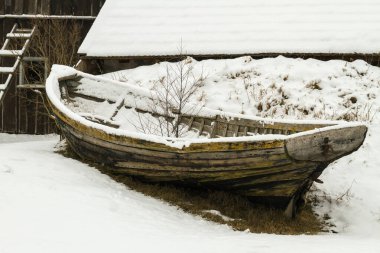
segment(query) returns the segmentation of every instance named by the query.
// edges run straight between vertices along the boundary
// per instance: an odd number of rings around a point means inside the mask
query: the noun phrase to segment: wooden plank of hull
[[[162,161],[166,164],[171,163],[191,163],[195,165],[207,164],[208,166],[215,165],[219,165],[246,163],[264,160],[269,161],[274,159],[278,160],[282,158],[284,159],[288,159],[283,148],[278,148],[258,150],[228,152],[230,151],[193,153],[177,153],[163,152],[133,147],[116,143],[112,143],[97,139],[91,136],[87,136],[72,129],[71,128],[70,132],[78,138],[98,145],[108,149],[117,150],[123,152],[127,152],[131,154],[131,159],[141,160],[142,158],[155,161]],[[213,161],[212,165],[207,161]]]
[[[75,128],[78,132],[87,134],[87,136],[95,136],[98,138],[115,144],[126,145],[151,151],[162,151],[162,154],[166,153],[183,154],[210,152],[214,151],[218,152],[229,151],[227,152],[242,151],[249,151],[284,147],[284,140],[278,140],[256,141],[249,142],[245,141],[235,142],[216,142],[196,143],[192,143],[190,146],[180,149],[163,144],[130,137],[109,134],[99,129],[91,128],[73,120],[61,113],[58,109],[51,105],[52,110],[56,117],[65,124]],[[62,126],[64,124],[58,123]]]
[[[128,163],[139,162],[134,165],[144,169],[145,164],[140,161],[151,162],[162,165],[161,168],[169,167],[172,165],[186,167],[198,168],[202,171],[202,167],[206,167],[210,170],[216,169],[218,170],[232,168],[231,166],[239,166],[244,165],[248,170],[250,166],[263,167],[269,167],[288,164],[292,161],[288,158],[283,149],[265,150],[256,150],[249,152],[244,151],[244,154],[234,158],[234,153],[229,152],[223,156],[222,156],[224,152],[220,152],[221,154],[214,152],[200,159],[197,155],[190,157],[189,155],[179,154],[173,157],[172,156],[160,157],[154,155],[155,151],[149,151],[142,149],[128,147],[124,145],[114,144],[80,133],[67,126],[62,126],[61,129],[65,132],[71,132],[68,134],[84,141],[83,146],[87,142],[102,148],[102,150],[108,150],[113,152],[114,162],[119,162],[119,166],[126,162],[124,158],[128,157]],[[243,155],[247,155],[249,157],[244,157]],[[215,160],[213,156],[217,157]]]
[[[270,131],[277,130],[296,132],[300,132],[328,126],[328,124],[296,124],[298,123],[292,124],[276,122],[272,124],[266,124],[262,122],[242,118],[240,119],[235,119],[219,118],[218,121],[223,123],[234,124],[242,126],[247,126],[245,127],[261,130],[270,129]]]
[[[218,171],[213,171],[208,168],[200,169],[189,167],[181,171],[181,166],[166,167],[166,171],[158,164],[143,162],[136,168],[126,168],[128,167],[109,169],[110,174],[115,172],[138,177],[153,182],[166,182],[197,185],[214,188],[231,190],[247,196],[253,199],[256,198],[271,202],[271,198],[276,199],[276,204],[279,199],[286,202],[281,202],[282,207],[294,195],[315,170],[317,164],[291,162],[289,159],[285,165],[268,165],[268,167],[260,167],[260,164],[249,164],[235,167],[231,166],[224,167],[222,166],[217,167]],[[78,138],[66,127],[64,132],[68,139],[70,146],[81,156],[86,159],[113,164],[115,159],[117,151],[110,149],[106,149]],[[124,164],[129,161],[124,161]],[[137,162],[132,165],[137,165]],[[123,154],[127,157],[129,155]]]
[[[171,171],[175,170],[181,172],[199,172],[203,173],[208,172],[217,173],[221,172],[230,173],[235,170],[248,170],[255,169],[259,171],[261,169],[266,169],[274,167],[283,167],[294,163],[288,159],[279,158],[281,159],[277,160],[276,161],[274,157],[272,161],[264,161],[261,159],[257,161],[253,162],[245,163],[237,163],[231,162],[231,164],[219,164],[216,166],[212,161],[210,162],[211,166],[194,166],[193,164],[184,162],[182,163],[164,164],[157,161],[148,161],[147,159],[135,160],[129,160],[129,154],[121,156],[119,153],[119,157],[123,157],[125,159],[121,159],[114,164],[115,167],[122,168],[145,169],[152,170],[167,171]]]
[[[57,123],[63,127],[70,127],[74,129],[78,135],[84,135],[85,132],[88,137],[96,137],[96,138],[110,143],[110,145],[121,145],[132,149],[135,148],[133,152],[139,152],[139,150],[145,150],[149,152],[154,156],[174,159],[180,157],[184,159],[186,158],[201,159],[208,159],[213,155],[217,156],[221,159],[230,158],[236,156],[236,158],[241,158],[246,156],[255,155],[255,152],[284,152],[284,140],[255,141],[253,142],[238,142],[196,143],[182,149],[173,148],[161,143],[154,143],[147,141],[124,136],[115,136],[96,129],[91,128],[69,119],[58,112],[54,110],[55,115],[57,115],[61,123]],[[278,147],[279,150],[275,151]]]
[[[244,191],[249,190],[256,186],[261,188],[265,185],[274,184],[281,184],[288,185],[289,182],[307,180],[316,167],[303,167],[298,169],[296,165],[292,165],[287,168],[295,167],[297,168],[282,172],[280,168],[274,167],[269,170],[279,170],[273,173],[269,172],[261,171],[258,172],[254,169],[247,171],[243,171],[237,170],[230,173],[198,173],[171,171],[159,171],[130,168],[116,169],[110,169],[110,171],[118,173],[124,173],[133,176],[139,176],[147,180],[155,182],[172,182],[187,181],[209,186],[217,186],[222,189],[231,189]],[[292,191],[297,190],[297,185],[291,185]],[[264,188],[269,192],[273,189]],[[281,195],[285,195],[283,191]]]
[[[225,172],[187,172],[171,170],[173,171],[166,171],[130,168],[110,168],[110,171],[117,173],[125,173],[131,175],[136,175],[148,178],[151,178],[158,182],[165,177],[165,181],[192,179],[202,183],[217,183],[221,185],[230,186],[241,189],[247,188],[247,184],[252,185],[264,182],[279,181],[286,179],[306,179],[312,172],[311,168],[303,169],[297,168],[292,170],[292,165],[285,168],[277,167],[272,167],[267,171],[258,169],[244,170],[237,170]]]

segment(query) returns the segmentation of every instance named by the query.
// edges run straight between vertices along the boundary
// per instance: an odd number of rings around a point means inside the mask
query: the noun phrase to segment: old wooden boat
[[[273,120],[228,113],[204,108],[196,115],[183,115],[180,123],[187,126],[188,130],[201,138],[172,138],[150,135],[133,131],[120,121],[123,116],[128,119],[131,112],[149,114],[154,117],[159,117],[143,107],[145,104],[154,100],[149,91],[134,86],[87,74],[65,66],[54,66],[46,85],[48,100],[57,123],[71,148],[81,157],[106,165],[110,173],[120,173],[153,182],[177,183],[228,190],[246,196],[253,201],[265,203],[285,209],[288,215],[294,215],[297,204],[303,195],[320,175],[329,163],[358,149],[364,141],[367,130],[366,124],[324,121],[317,122]]]

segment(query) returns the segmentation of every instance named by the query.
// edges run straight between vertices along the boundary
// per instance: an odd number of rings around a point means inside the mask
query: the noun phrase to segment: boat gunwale
[[[48,100],[53,113],[66,123],[77,129],[88,130],[100,139],[110,139],[107,141],[136,144],[140,144],[146,149],[159,150],[165,151],[186,152],[197,151],[195,152],[208,151],[212,151],[206,146],[227,146],[228,151],[237,151],[233,146],[264,143],[279,142],[284,143],[287,139],[329,130],[361,126],[368,126],[360,122],[346,122],[328,121],[312,123],[308,123],[298,120],[288,122],[281,120],[267,119],[256,117],[248,117],[244,115],[230,113],[226,113],[216,110],[212,110],[224,117],[236,117],[234,118],[256,121],[262,120],[268,122],[267,125],[272,125],[276,123],[295,125],[310,125],[314,126],[319,125],[323,127],[288,135],[276,134],[269,134],[257,136],[248,136],[195,139],[179,138],[169,138],[155,135],[153,139],[149,134],[130,132],[124,129],[117,129],[104,125],[95,123],[73,112],[63,103],[54,90],[58,90],[60,96],[62,95],[59,89],[60,81],[67,80],[80,76],[99,81],[109,82],[130,88],[131,85],[101,77],[97,77],[87,74],[66,66],[62,66],[75,73],[64,76],[57,76],[53,69],[46,83],[46,91],[48,96]],[[143,88],[137,87],[132,87],[132,89],[143,90]],[[224,151],[219,149],[215,149],[215,151]],[[100,138],[102,136],[107,136],[107,138]],[[328,123],[333,125],[326,126]],[[251,148],[246,149],[251,151]]]
[[[127,147],[167,153],[180,154],[192,153],[192,154],[208,152],[227,152],[225,153],[240,151],[244,152],[245,151],[272,149],[283,149],[285,154],[284,148],[285,144],[283,139],[255,140],[250,142],[246,141],[224,142],[215,142],[193,143],[180,149],[181,148],[172,147],[160,142],[152,142],[148,140],[136,138],[129,136],[113,134],[108,133],[100,129],[91,127],[74,120],[52,106],[53,113],[65,124],[79,132],[87,133],[88,136],[113,144]],[[240,137],[232,137],[236,139]],[[230,136],[225,138],[231,138]],[[215,148],[217,145],[219,148]],[[220,148],[224,147],[224,149]]]

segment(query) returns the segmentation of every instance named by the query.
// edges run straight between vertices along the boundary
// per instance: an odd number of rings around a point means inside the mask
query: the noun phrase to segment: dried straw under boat
[[[355,123],[324,121],[316,122],[273,120],[221,112],[204,108],[197,115],[183,115],[180,123],[196,136],[204,138],[171,138],[138,133],[129,129],[131,125],[119,120],[129,118],[131,112],[145,114],[158,118],[146,107],[146,103],[154,101],[149,91],[123,83],[87,74],[65,66],[54,66],[46,85],[49,104],[58,125],[70,146],[80,157],[106,165],[110,173],[119,173],[140,178],[146,181],[172,183],[221,189],[235,192],[247,197],[252,201],[264,203],[285,209],[286,215],[294,216],[298,204],[313,182],[317,180],[329,163],[358,149],[365,139],[367,128],[364,124]]]

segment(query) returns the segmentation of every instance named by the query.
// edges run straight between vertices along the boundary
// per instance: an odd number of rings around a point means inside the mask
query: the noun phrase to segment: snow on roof
[[[178,48],[182,41],[184,49],[184,54],[193,55],[279,53],[380,53],[380,1],[376,0],[265,0],[181,0],[140,0],[136,1],[126,0],[107,0],[86,38],[80,47],[79,52],[88,56],[137,56],[160,55],[178,55]]]

